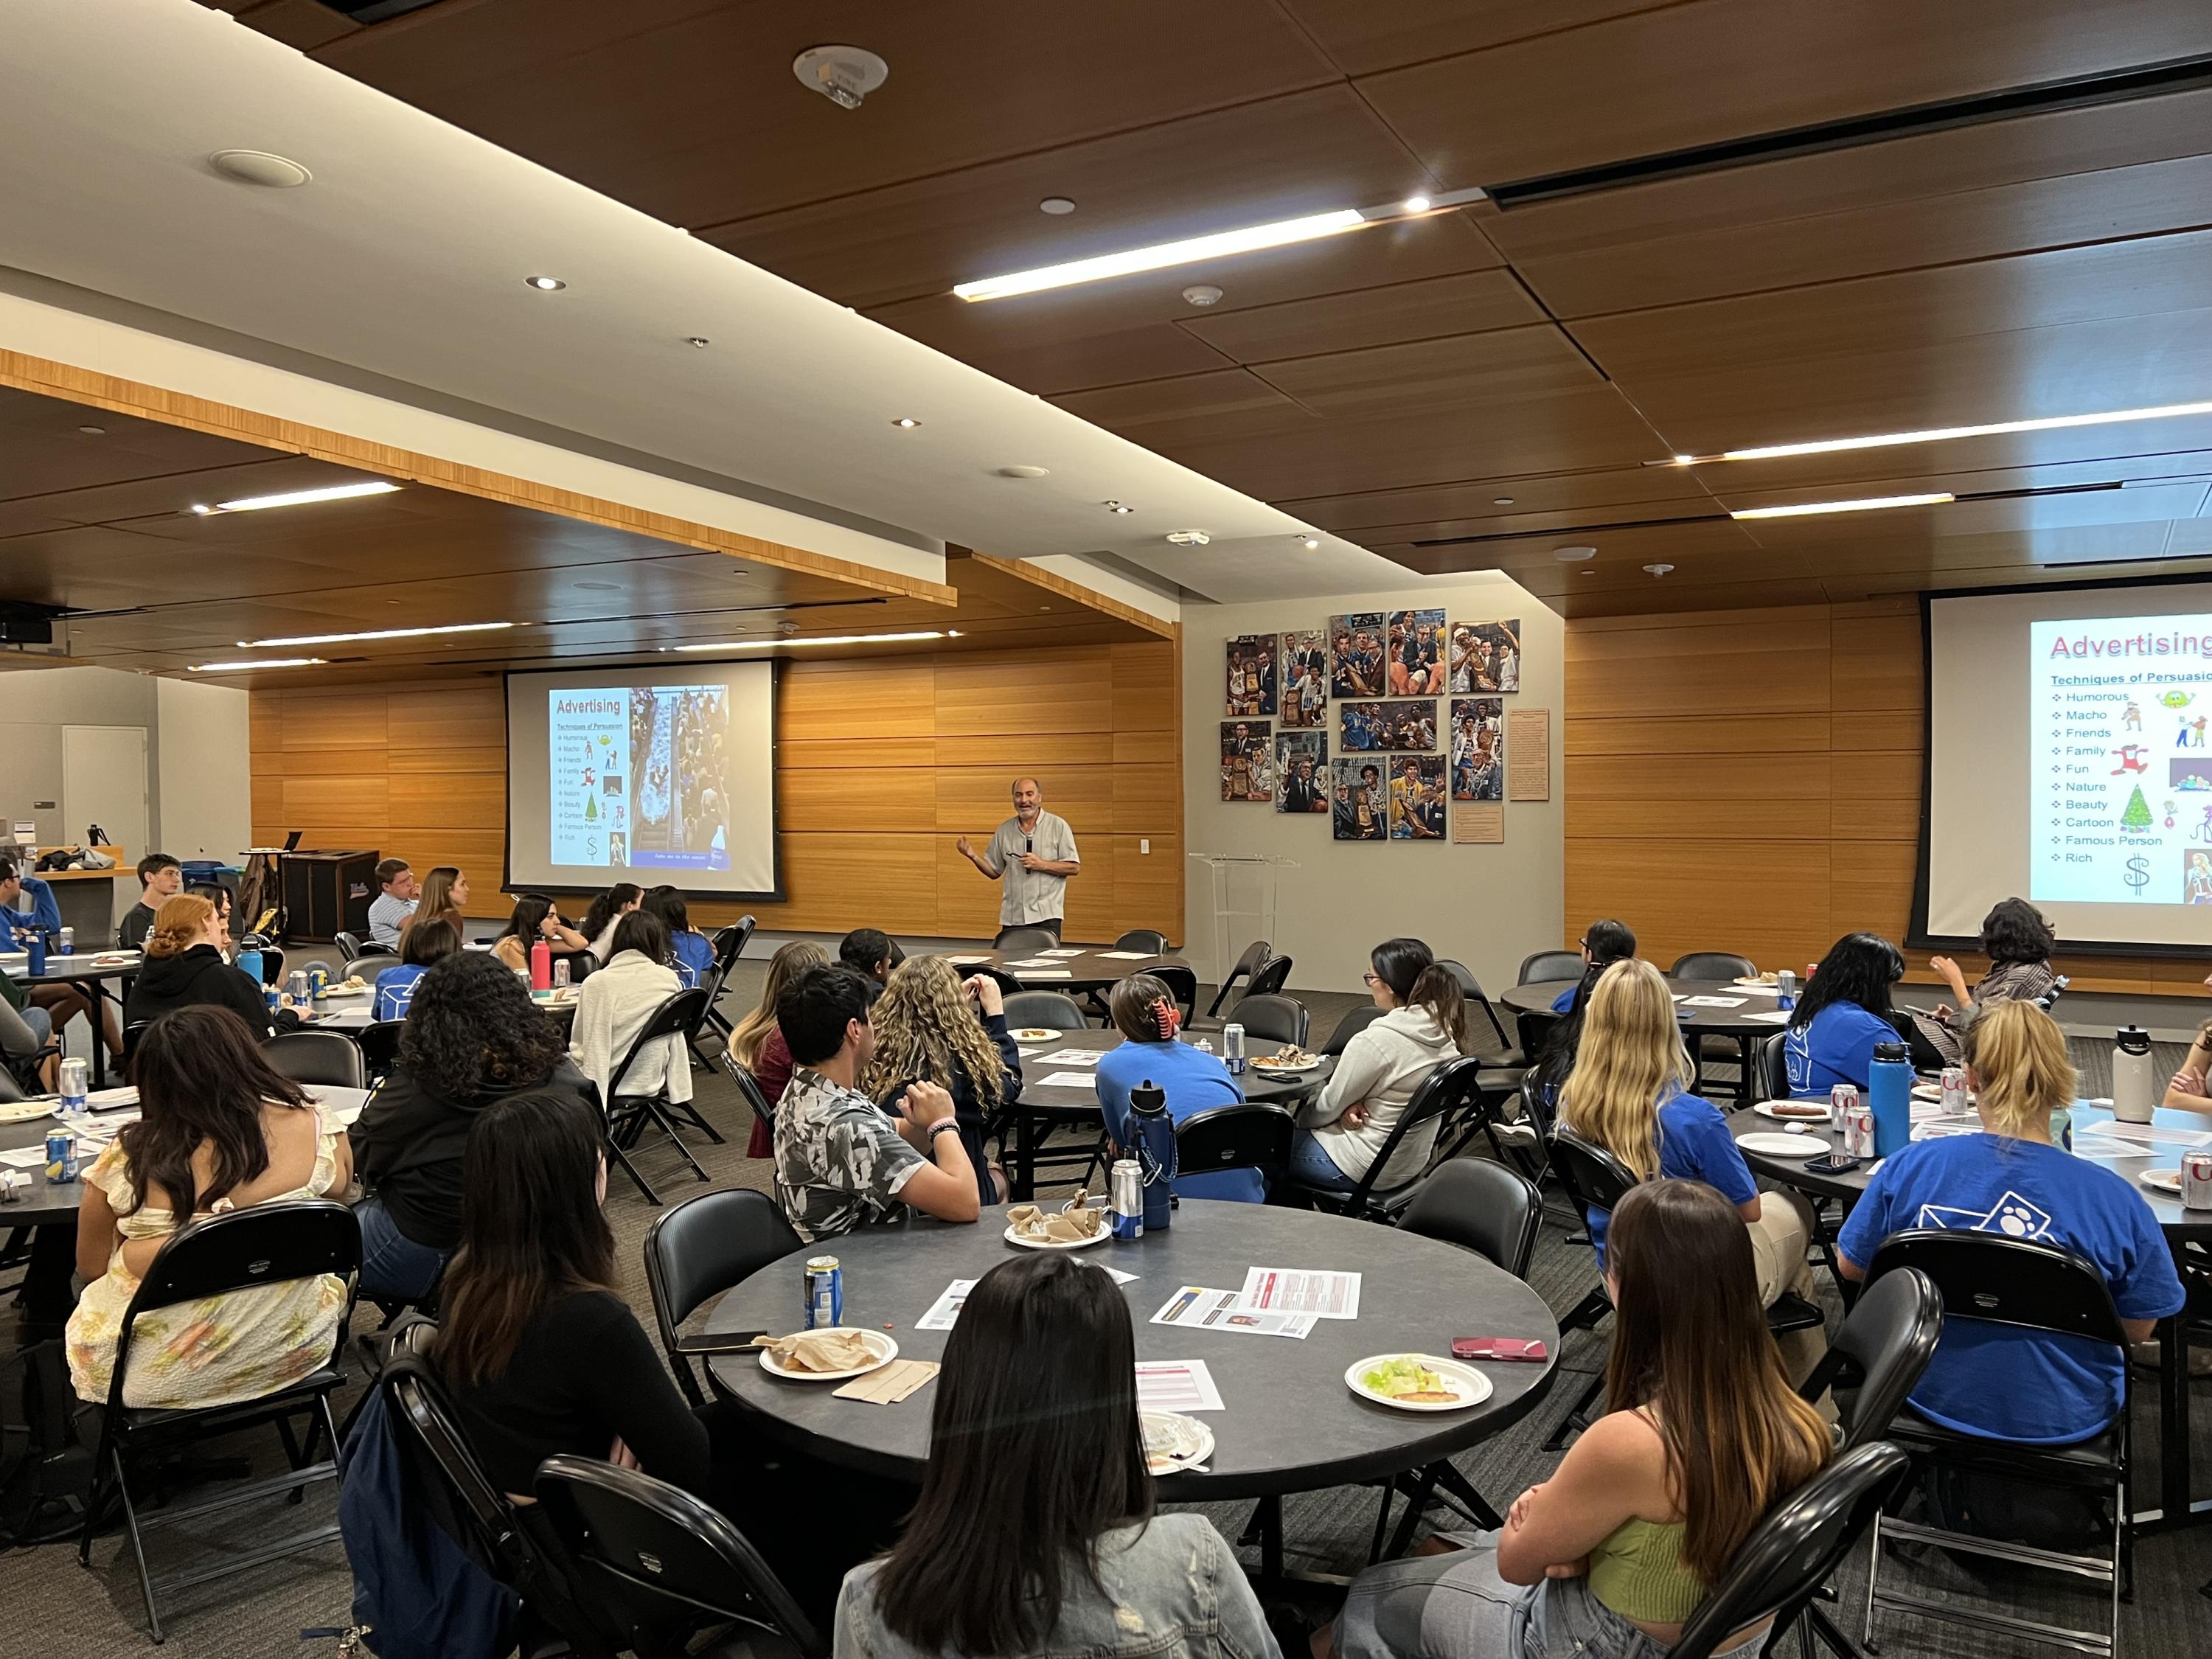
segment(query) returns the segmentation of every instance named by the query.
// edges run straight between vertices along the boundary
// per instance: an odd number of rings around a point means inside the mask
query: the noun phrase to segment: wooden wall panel
[[[1178,643],[1166,640],[1109,647],[788,663],[779,683],[777,760],[785,902],[744,905],[704,899],[691,908],[702,926],[714,926],[749,910],[769,930],[837,932],[866,923],[909,934],[986,939],[996,931],[1000,891],[955,852],[957,834],[981,842],[1010,812],[1010,782],[1024,773],[1043,780],[1048,804],[1077,830],[1085,868],[1070,890],[1068,937],[1101,941],[1143,926],[1182,939]],[[374,848],[415,864],[459,863],[477,889],[471,908],[491,915],[505,857],[504,696],[496,677],[437,683],[253,694],[251,714],[254,836],[267,845],[301,828],[308,845]]]

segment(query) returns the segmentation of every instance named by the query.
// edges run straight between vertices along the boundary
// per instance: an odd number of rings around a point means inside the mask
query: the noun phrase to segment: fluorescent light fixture
[[[1943,492],[1796,504],[1733,511],[1729,517],[1741,521],[1872,511],[1950,503],[1955,499],[1952,493]]]
[[[308,646],[331,643],[376,641],[505,629],[518,625],[511,622],[500,621],[461,624],[281,637],[239,641],[240,647],[250,648]]]
[[[2087,427],[2212,414],[2212,400],[2078,415],[2045,417],[1754,447],[1723,452],[1717,456],[1675,457],[1676,463],[1771,459],[1844,452],[1978,437]]]
[[[1424,213],[1429,210],[1431,205],[1431,198],[1425,195],[1417,194],[1405,199],[1401,204],[1404,211],[1412,214]]]
[[[310,657],[300,657],[208,663],[190,665],[189,672],[228,672],[319,665],[326,659]]]
[[[211,506],[194,505],[191,510],[200,515],[225,513],[254,511],[346,499],[396,492],[401,486],[386,480],[365,480],[310,489],[233,500]]]
[[[1193,238],[957,284],[952,292],[967,301],[1006,297],[1159,269],[1211,258],[1237,254],[1322,238],[1358,228],[1367,221],[1358,210],[1345,209],[1296,219]]]
[[[786,646],[836,646],[880,642],[910,642],[961,637],[957,630],[930,630],[860,635],[769,638],[680,645],[668,649],[678,652],[711,652],[772,648]]]

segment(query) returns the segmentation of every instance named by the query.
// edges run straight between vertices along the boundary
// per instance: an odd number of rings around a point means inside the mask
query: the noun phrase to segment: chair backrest
[[[1398,1220],[1400,1230],[1470,1249],[1517,1278],[1525,1279],[1544,1209],[1540,1190],[1515,1170],[1480,1158],[1454,1158],[1434,1170],[1425,1179]]]
[[[1524,1119],[1534,1126],[1540,1135],[1548,1142],[1556,1120],[1556,1103],[1547,1093],[1547,1082],[1536,1070],[1533,1069],[1523,1075],[1519,1085]]]
[[[1178,1174],[1195,1175],[1232,1169],[1250,1168],[1273,1172],[1286,1166],[1296,1132],[1292,1115],[1280,1107],[1260,1103],[1243,1103],[1207,1109],[1182,1121],[1176,1128],[1176,1164]]]
[[[1385,1010],[1370,1004],[1352,1007],[1340,1018],[1322,1052],[1332,1056],[1341,1056],[1352,1037],[1384,1013]]]
[[[354,933],[341,930],[334,934],[333,942],[338,949],[343,960],[349,963],[362,953],[365,947],[360,939]]]
[[[736,1062],[732,1057],[726,1068],[750,1108],[762,1122],[773,1128],[774,1111],[757,1079],[750,1070]]]
[[[1668,971],[1671,976],[1692,980],[1730,980],[1756,976],[1759,971],[1754,963],[1747,957],[1726,951],[1695,951],[1680,956]]]
[[[1251,941],[1224,976],[1207,1012],[1207,1018],[1218,1017],[1232,987],[1241,980],[1248,981],[1254,972],[1272,953],[1272,948],[1267,940]]]
[[[2086,1256],[2068,1248],[1978,1231],[1912,1228],[1891,1234],[1879,1245],[1866,1273],[1869,1288],[1887,1273],[1906,1267],[1918,1269],[1934,1284],[1947,1317],[2087,1338],[2125,1347],[2128,1342],[2103,1274]]]
[[[389,1072],[398,1062],[399,1042],[405,1026],[404,1019],[375,1022],[353,1034],[366,1069],[374,1077]]]
[[[728,967],[738,959],[757,926],[757,919],[749,914],[741,917],[738,922],[717,931],[712,939],[716,963],[726,973]]]
[[[1516,983],[1520,985],[1579,979],[1583,965],[1579,951],[1548,950],[1534,952],[1523,958],[1519,969]]]
[[[1139,963],[1136,970],[1159,979],[1168,988],[1170,997],[1182,1011],[1186,1025],[1195,1019],[1198,981],[1195,971],[1188,963],[1176,960]]]
[[[1800,1395],[1813,1402],[1831,1388],[1845,1434],[1844,1449],[1881,1437],[1921,1376],[1940,1340],[1943,1322],[1943,1303],[1934,1282],[1917,1268],[1900,1267],[1866,1287],[1832,1337],[1827,1352],[1800,1387]]]
[[[547,1521],[594,1595],[600,1611],[624,1631],[627,1648],[639,1654],[681,1653],[685,1638],[709,1624],[734,1620],[775,1633],[810,1659],[830,1651],[817,1629],[744,1534],[722,1514],[681,1489],[643,1473],[562,1453],[545,1460],[538,1468],[534,1488]]]
[[[1576,1195],[1586,1206],[1610,1212],[1630,1189],[1638,1183],[1636,1175],[1615,1154],[1590,1142],[1561,1122],[1554,1127],[1551,1134],[1552,1160]]]
[[[1832,1575],[1906,1477],[1911,1461],[1896,1445],[1879,1441],[1853,1448],[1833,1460],[1803,1486],[1777,1506],[1754,1528],[1668,1652],[1670,1659],[1709,1659],[1732,1632],[1772,1613],[1778,1632],[1785,1632],[1817,1589]]]
[[[762,1267],[805,1247],[774,1199],[763,1192],[733,1188],[699,1195],[661,1213],[649,1226],[642,1245],[646,1274],[663,1346],[685,1393],[695,1406],[706,1403],[683,1351],[678,1328],[708,1298],[727,1290]]]
[[[1282,993],[1293,963],[1291,958],[1285,954],[1269,957],[1253,970],[1244,996],[1240,998],[1237,1006],[1241,1007],[1243,1001],[1255,995],[1273,995]]]
[[[1758,1047],[1758,1079],[1763,1099],[1789,1099],[1791,1091],[1788,1075],[1785,1048],[1788,1034],[1787,1028],[1759,1041]]]
[[[704,989],[696,988],[677,992],[657,1006],[632,1040],[611,1076],[605,1095],[609,1106],[621,1095],[621,1084],[645,1049],[653,1042],[686,1033],[699,1018],[707,1000]],[[688,1059],[678,1058],[671,1064],[688,1064]]]
[[[140,1040],[154,1022],[149,1019],[126,1024],[123,1030],[124,1055],[126,1066],[134,1057]]]
[[[298,1083],[359,1089],[367,1086],[362,1051],[351,1036],[341,1031],[304,1030],[278,1034],[264,1042],[260,1050],[272,1068]]]
[[[1016,1028],[1032,1027],[1070,1031],[1084,1030],[1086,1023],[1082,1009],[1067,994],[1054,991],[1023,990],[1005,998],[1004,1007],[1008,1026]]]
[[[1463,998],[1480,1009],[1502,1049],[1510,1050],[1516,1046],[1516,1034],[1508,1030],[1495,1006],[1487,997],[1474,972],[1456,959],[1441,958],[1437,964],[1453,975],[1459,984]]]
[[[1440,1064],[1421,1081],[1364,1174],[1352,1189],[1352,1202],[1356,1206],[1375,1195],[1377,1182],[1413,1128],[1463,1108],[1480,1113],[1483,1109],[1480,1078],[1481,1061],[1475,1056],[1463,1055]],[[1381,1190],[1389,1197],[1407,1189],[1422,1177],[1417,1176]]]
[[[387,969],[401,965],[402,958],[397,953],[380,951],[362,951],[348,959],[346,965],[348,975],[361,979],[373,987],[379,974]]]
[[[1048,930],[1032,927],[1017,927],[1006,930],[999,936],[994,947],[1004,957],[1026,957],[1037,951],[1058,948],[1060,942]]]
[[[1243,1027],[1249,1045],[1255,1039],[1304,1045],[1310,1032],[1310,1012],[1293,997],[1269,993],[1257,993],[1241,999],[1231,1012],[1231,1020]]]
[[[1139,928],[1127,931],[1116,939],[1115,948],[1122,951],[1142,951],[1153,955],[1166,954],[1172,947],[1165,934],[1157,929]]]

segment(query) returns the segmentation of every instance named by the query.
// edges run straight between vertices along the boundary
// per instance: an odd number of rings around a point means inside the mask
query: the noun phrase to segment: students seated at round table
[[[1911,1015],[1916,1028],[1947,1066],[1962,1063],[1964,1030],[1985,1010],[2003,1000],[2035,1000],[2048,994],[2057,975],[2051,959],[2056,946],[2055,935],[2046,918],[2026,900],[2010,896],[1991,908],[1981,925],[1978,948],[1989,958],[1990,967],[1970,990],[1955,960],[1941,955],[1929,958],[1929,968],[1944,977],[1955,1001],[1941,1004],[1929,1012]]]
[[[185,890],[191,895],[206,900],[215,907],[228,932],[230,928],[233,916],[233,902],[230,890],[220,883],[202,883],[191,885]]]
[[[839,963],[880,983],[887,983],[891,972],[908,959],[899,943],[878,928],[863,927],[852,930],[841,940],[837,951]]]
[[[1766,1514],[1820,1471],[1831,1455],[1831,1436],[1820,1416],[1793,1393],[1760,1309],[1750,1237],[1728,1201],[1701,1182],[1660,1179],[1633,1188],[1613,1214],[1606,1274],[1617,1311],[1607,1374],[1607,1413],[1577,1439],[1553,1474],[1515,1499],[1501,1531],[1443,1536],[1425,1553],[1366,1569],[1353,1582],[1340,1620],[1314,1652],[1356,1659],[1419,1655],[1422,1659],[1658,1659]],[[1723,1637],[1718,1654],[1749,1659],[1766,1641],[1771,1619]]]
[[[63,984],[18,985],[9,977],[5,1000],[24,1016],[25,1023],[40,1047],[81,1014],[98,1020],[101,1035],[112,1056],[119,1059],[123,1052],[122,1032],[112,1005],[105,996],[94,996],[81,987]],[[0,948],[16,949],[15,927],[59,929],[59,913],[49,884],[20,870],[12,859],[0,855]],[[52,912],[46,921],[16,911],[16,897],[31,890],[26,883],[36,883],[39,890],[38,908]]]
[[[1897,946],[1878,935],[1861,931],[1841,937],[1810,972],[1786,1025],[1784,1051],[1790,1096],[1800,1098],[1826,1097],[1836,1085],[1847,1083],[1867,1091],[1875,1046],[1902,1040],[1890,995],[1904,975],[1905,963]]]
[[[884,994],[873,1006],[874,1052],[858,1085],[863,1093],[887,1106],[915,1082],[933,1083],[950,1094],[960,1135],[977,1177],[979,1202],[985,1206],[1000,1202],[1006,1195],[1006,1176],[987,1160],[984,1131],[998,1112],[1018,1098],[1024,1081],[1019,1051],[1007,1029],[1000,986],[988,975],[978,975],[964,981],[945,957],[933,956],[903,961],[890,972]]]
[[[365,1294],[418,1299],[434,1287],[463,1231],[464,1154],[471,1127],[489,1108],[517,1094],[550,1091],[591,1101],[591,1084],[569,1059],[559,1024],[536,1006],[513,973],[488,953],[454,951],[424,971],[414,989],[393,1068],[370,1098],[351,1131],[365,1196],[355,1209],[363,1236],[362,1289]]]
[[[137,1042],[133,1069],[142,1112],[85,1170],[76,1229],[77,1271],[87,1285],[66,1325],[65,1349],[73,1385],[81,1398],[104,1404],[108,1398],[124,1316],[150,1265],[173,1234],[194,1219],[260,1205],[343,1194],[353,1176],[348,1136],[325,1121],[303,1090],[268,1065],[253,1030],[227,1006],[184,1006],[155,1021]],[[325,1275],[225,1292],[143,1314],[135,1325],[123,1401],[132,1408],[204,1408],[258,1398],[311,1374],[327,1361],[349,1295],[343,1278]],[[185,899],[166,901],[161,915]]]
[[[1352,1036],[1317,1097],[1300,1106],[1290,1170],[1306,1185],[1349,1191],[1367,1174],[1420,1084],[1441,1064],[1461,1054],[1466,1038],[1465,1004],[1458,979],[1436,962],[1428,946],[1419,939],[1396,937],[1374,947],[1364,980],[1375,1005],[1386,1012]],[[1436,1118],[1410,1129],[1375,1184],[1388,1187],[1412,1179],[1425,1166],[1436,1143]]]
[[[1279,1659],[1279,1650],[1236,1554],[1202,1514],[1157,1514],[1138,1420],[1132,1322],[1126,1297],[1109,1277],[1064,1254],[1020,1255],[991,1269],[975,1284],[948,1340],[931,1408],[930,1453],[920,1495],[902,1534],[886,1554],[848,1573],[835,1617],[834,1652],[871,1659],[940,1659],[940,1656],[1173,1654],[1206,1659]]]
[[[374,982],[371,1018],[380,1022],[405,1018],[418,982],[432,965],[464,950],[460,933],[448,921],[439,918],[412,922],[403,937],[399,963],[380,971]]]
[[[714,964],[714,949],[709,936],[692,926],[684,895],[672,885],[662,884],[648,890],[643,896],[641,908],[659,919],[670,933],[672,963],[684,989],[696,988],[709,981]]]
[[[780,1101],[793,1069],[789,1050],[775,1022],[776,1002],[785,988],[803,970],[830,965],[831,959],[824,947],[809,941],[795,940],[783,945],[771,956],[758,1005],[738,1021],[728,1045],[732,1056],[752,1077],[772,1113]],[[749,1158],[773,1157],[773,1146],[769,1123],[757,1115],[746,1149]]]
[[[2000,1233],[2071,1249],[2087,1257],[2104,1274],[2130,1341],[2147,1340],[2157,1320],[2180,1310],[2186,1297],[2154,1213],[2128,1178],[2052,1145],[2051,1114],[2072,1104],[2079,1081],[2057,1022],[2032,1003],[2009,1000],[1988,1008],[1966,1031],[1966,1062],[1983,1133],[1917,1140],[1881,1161],[1836,1242],[1840,1272],[1860,1279],[1889,1233],[1932,1225]],[[2031,1444],[2068,1444],[2095,1436],[2109,1426],[2124,1401],[2124,1359],[2107,1344],[1969,1320],[1951,1320],[1909,1404],[1918,1414],[1956,1432]]]
[[[564,924],[552,899],[542,894],[528,893],[519,896],[506,926],[493,941],[492,953],[514,973],[528,972],[530,947],[542,939],[553,949],[571,952],[586,950],[590,942],[583,933]]]
[[[1769,1305],[1786,1290],[1810,1299],[1814,1289],[1805,1254],[1813,1221],[1804,1199],[1791,1192],[1760,1192],[1718,1108],[1689,1090],[1692,1070],[1667,983],[1653,963],[1632,958],[1605,969],[1586,1006],[1577,1059],[1559,1094],[1559,1120],[1579,1136],[1612,1153],[1642,1181],[1660,1177],[1703,1182],[1733,1206],[1750,1237],[1761,1305]],[[1808,1328],[1782,1337],[1782,1357],[1793,1382],[1808,1375],[1826,1346],[1822,1331]],[[1584,1212],[1601,1270],[1607,1260],[1608,1216],[1592,1206]]]
[[[301,1018],[293,1009],[270,1010],[263,985],[229,960],[230,939],[219,914],[209,901],[185,893],[164,901],[144,939],[144,960],[125,998],[124,1016],[126,1025],[150,1022],[179,1008],[211,1004],[230,1009],[260,1038],[299,1027]]]
[[[1637,937],[1626,923],[1615,919],[1603,919],[1592,922],[1584,931],[1578,945],[1584,967],[1577,983],[1558,994],[1551,1007],[1555,1014],[1571,1012],[1578,998],[1586,998],[1598,975],[1614,962],[1633,958],[1637,950]]]
[[[641,908],[644,890],[634,883],[617,883],[595,897],[579,927],[592,953],[602,963],[612,954],[615,927],[622,917]]]
[[[1165,1092],[1167,1114],[1176,1125],[1200,1113],[1243,1101],[1242,1087],[1218,1056],[1177,1040],[1181,1013],[1166,983],[1152,975],[1129,975],[1113,987],[1109,997],[1109,1015],[1123,1042],[1101,1056],[1095,1069],[1095,1085],[1106,1133],[1115,1157],[1133,1157],[1137,1139],[1132,1122],[1131,1091],[1148,1082]],[[1176,1176],[1174,1187],[1180,1196],[1257,1203],[1266,1200],[1266,1187],[1259,1170],[1247,1168]]]
[[[652,913],[637,910],[624,914],[616,927],[607,959],[578,988],[570,1033],[570,1054],[606,1098],[618,1067],[654,1013],[683,988],[670,960],[670,941],[665,926]],[[622,1077],[620,1087],[625,1096],[656,1096],[680,1103],[691,1100],[694,1091],[688,1048],[682,1034],[673,1033],[651,1042]]]
[[[410,927],[428,920],[444,917],[455,920],[458,928],[470,898],[470,887],[465,875],[456,866],[435,866],[422,878],[414,910],[399,923],[398,933],[402,944]]]

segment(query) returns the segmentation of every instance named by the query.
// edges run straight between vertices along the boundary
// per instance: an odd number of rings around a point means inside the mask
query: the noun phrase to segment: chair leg
[[[1589,1425],[1588,1412],[1605,1387],[1605,1378],[1601,1373],[1586,1387],[1570,1412],[1542,1443],[1541,1449],[1547,1451],[1557,1451],[1564,1449],[1570,1436],[1585,1430]]]
[[[1866,1652],[1878,1651],[1871,1636],[1881,1553],[1883,1515],[1877,1510],[1870,1530],[1869,1552],[1860,1644]]]
[[[1395,1493],[1395,1483],[1385,1480],[1382,1484],[1379,1506],[1370,1541],[1369,1565],[1376,1565],[1382,1559],[1382,1549]]]
[[[693,1103],[688,1102],[678,1103],[672,1102],[669,1106],[672,1112],[684,1121],[702,1132],[714,1144],[724,1144],[724,1138],[701,1115]]]
[[[78,1555],[81,1566],[89,1569],[91,1547],[100,1518],[107,1500],[108,1472],[112,1456],[112,1447],[104,1429],[101,1443],[95,1455],[90,1486],[85,1499],[84,1522],[80,1534]]]
[[[666,1139],[692,1170],[698,1181],[708,1183],[711,1178],[694,1157],[678,1133],[675,1122],[658,1103],[647,1102],[644,1109],[645,1115],[663,1132]]]
[[[153,1583],[146,1558],[143,1537],[128,1486],[121,1449],[111,1444],[110,1450],[113,1463],[115,1486],[122,1504],[126,1529],[127,1544],[132,1556],[146,1611],[152,1640],[158,1644],[165,1640],[160,1622]]]
[[[614,1137],[611,1133],[606,1138],[605,1143],[608,1152],[649,1204],[659,1208],[663,1203],[651,1186],[646,1182]]]
[[[1504,1522],[1478,1490],[1456,1467],[1445,1460],[1430,1467],[1429,1474],[1462,1509],[1466,1517],[1485,1530],[1503,1529]]]

